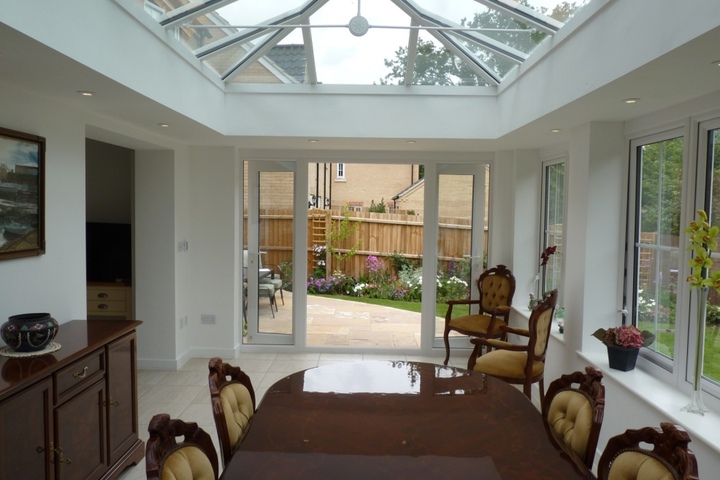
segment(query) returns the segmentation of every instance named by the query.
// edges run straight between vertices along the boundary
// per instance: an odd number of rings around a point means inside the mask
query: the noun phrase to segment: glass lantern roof
[[[138,0],[156,21],[225,83],[343,84],[350,85],[406,85],[497,86],[512,69],[526,60],[541,43],[554,34],[589,0],[570,2],[551,0],[373,0],[277,0],[261,2],[254,0]]]

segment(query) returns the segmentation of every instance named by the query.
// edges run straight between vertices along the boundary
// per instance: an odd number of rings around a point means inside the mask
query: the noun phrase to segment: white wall
[[[129,149],[91,140],[86,140],[86,221],[91,222],[123,223],[128,224],[132,223],[132,209],[134,152]]]
[[[145,322],[138,328],[138,364],[147,368],[173,369],[177,367],[177,330],[175,326],[177,294],[175,276],[176,265],[175,232],[175,160],[173,151],[136,151],[135,184],[136,199],[134,216],[135,250],[134,288],[136,318]]]
[[[0,290],[2,294],[0,305],[0,319],[5,319],[10,315],[32,312],[49,312],[61,324],[73,319],[84,318],[86,313],[85,274],[85,200],[84,196],[85,168],[85,147],[84,126],[80,115],[41,95],[29,94],[12,86],[3,85],[0,97],[0,127],[46,137],[46,207],[45,211],[46,241],[46,254],[38,256],[0,261]]]
[[[236,183],[240,166],[233,148],[219,147],[215,148],[192,148],[190,166],[190,215],[192,219],[192,238],[189,251],[190,266],[185,279],[177,279],[186,286],[185,293],[192,297],[192,304],[188,305],[189,311],[191,341],[188,345],[195,357],[233,356],[241,337],[241,290],[239,270],[240,261],[237,234],[238,223],[242,217],[242,211],[237,211],[236,192],[239,187]],[[216,325],[200,324],[200,317],[203,313],[216,315]]]

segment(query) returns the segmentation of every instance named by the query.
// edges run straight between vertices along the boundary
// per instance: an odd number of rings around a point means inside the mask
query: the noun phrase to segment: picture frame
[[[46,141],[44,137],[3,128],[0,128],[0,260],[41,255],[45,253],[45,159]]]

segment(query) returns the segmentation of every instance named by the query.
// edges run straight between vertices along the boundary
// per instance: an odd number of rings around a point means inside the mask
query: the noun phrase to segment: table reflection
[[[466,370],[448,366],[402,361],[372,361],[370,362],[349,362],[330,365],[317,369],[310,369],[300,373],[302,393],[367,394],[410,395],[430,394],[437,395],[471,395],[486,392],[487,380],[483,374],[473,374]],[[284,388],[282,384],[277,387]]]

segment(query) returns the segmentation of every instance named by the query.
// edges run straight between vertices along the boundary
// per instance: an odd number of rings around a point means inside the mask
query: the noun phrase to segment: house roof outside
[[[304,83],[305,79],[306,60],[305,49],[305,45],[296,45],[277,45],[268,52],[267,57],[271,60],[281,69],[294,78],[300,83]]]

